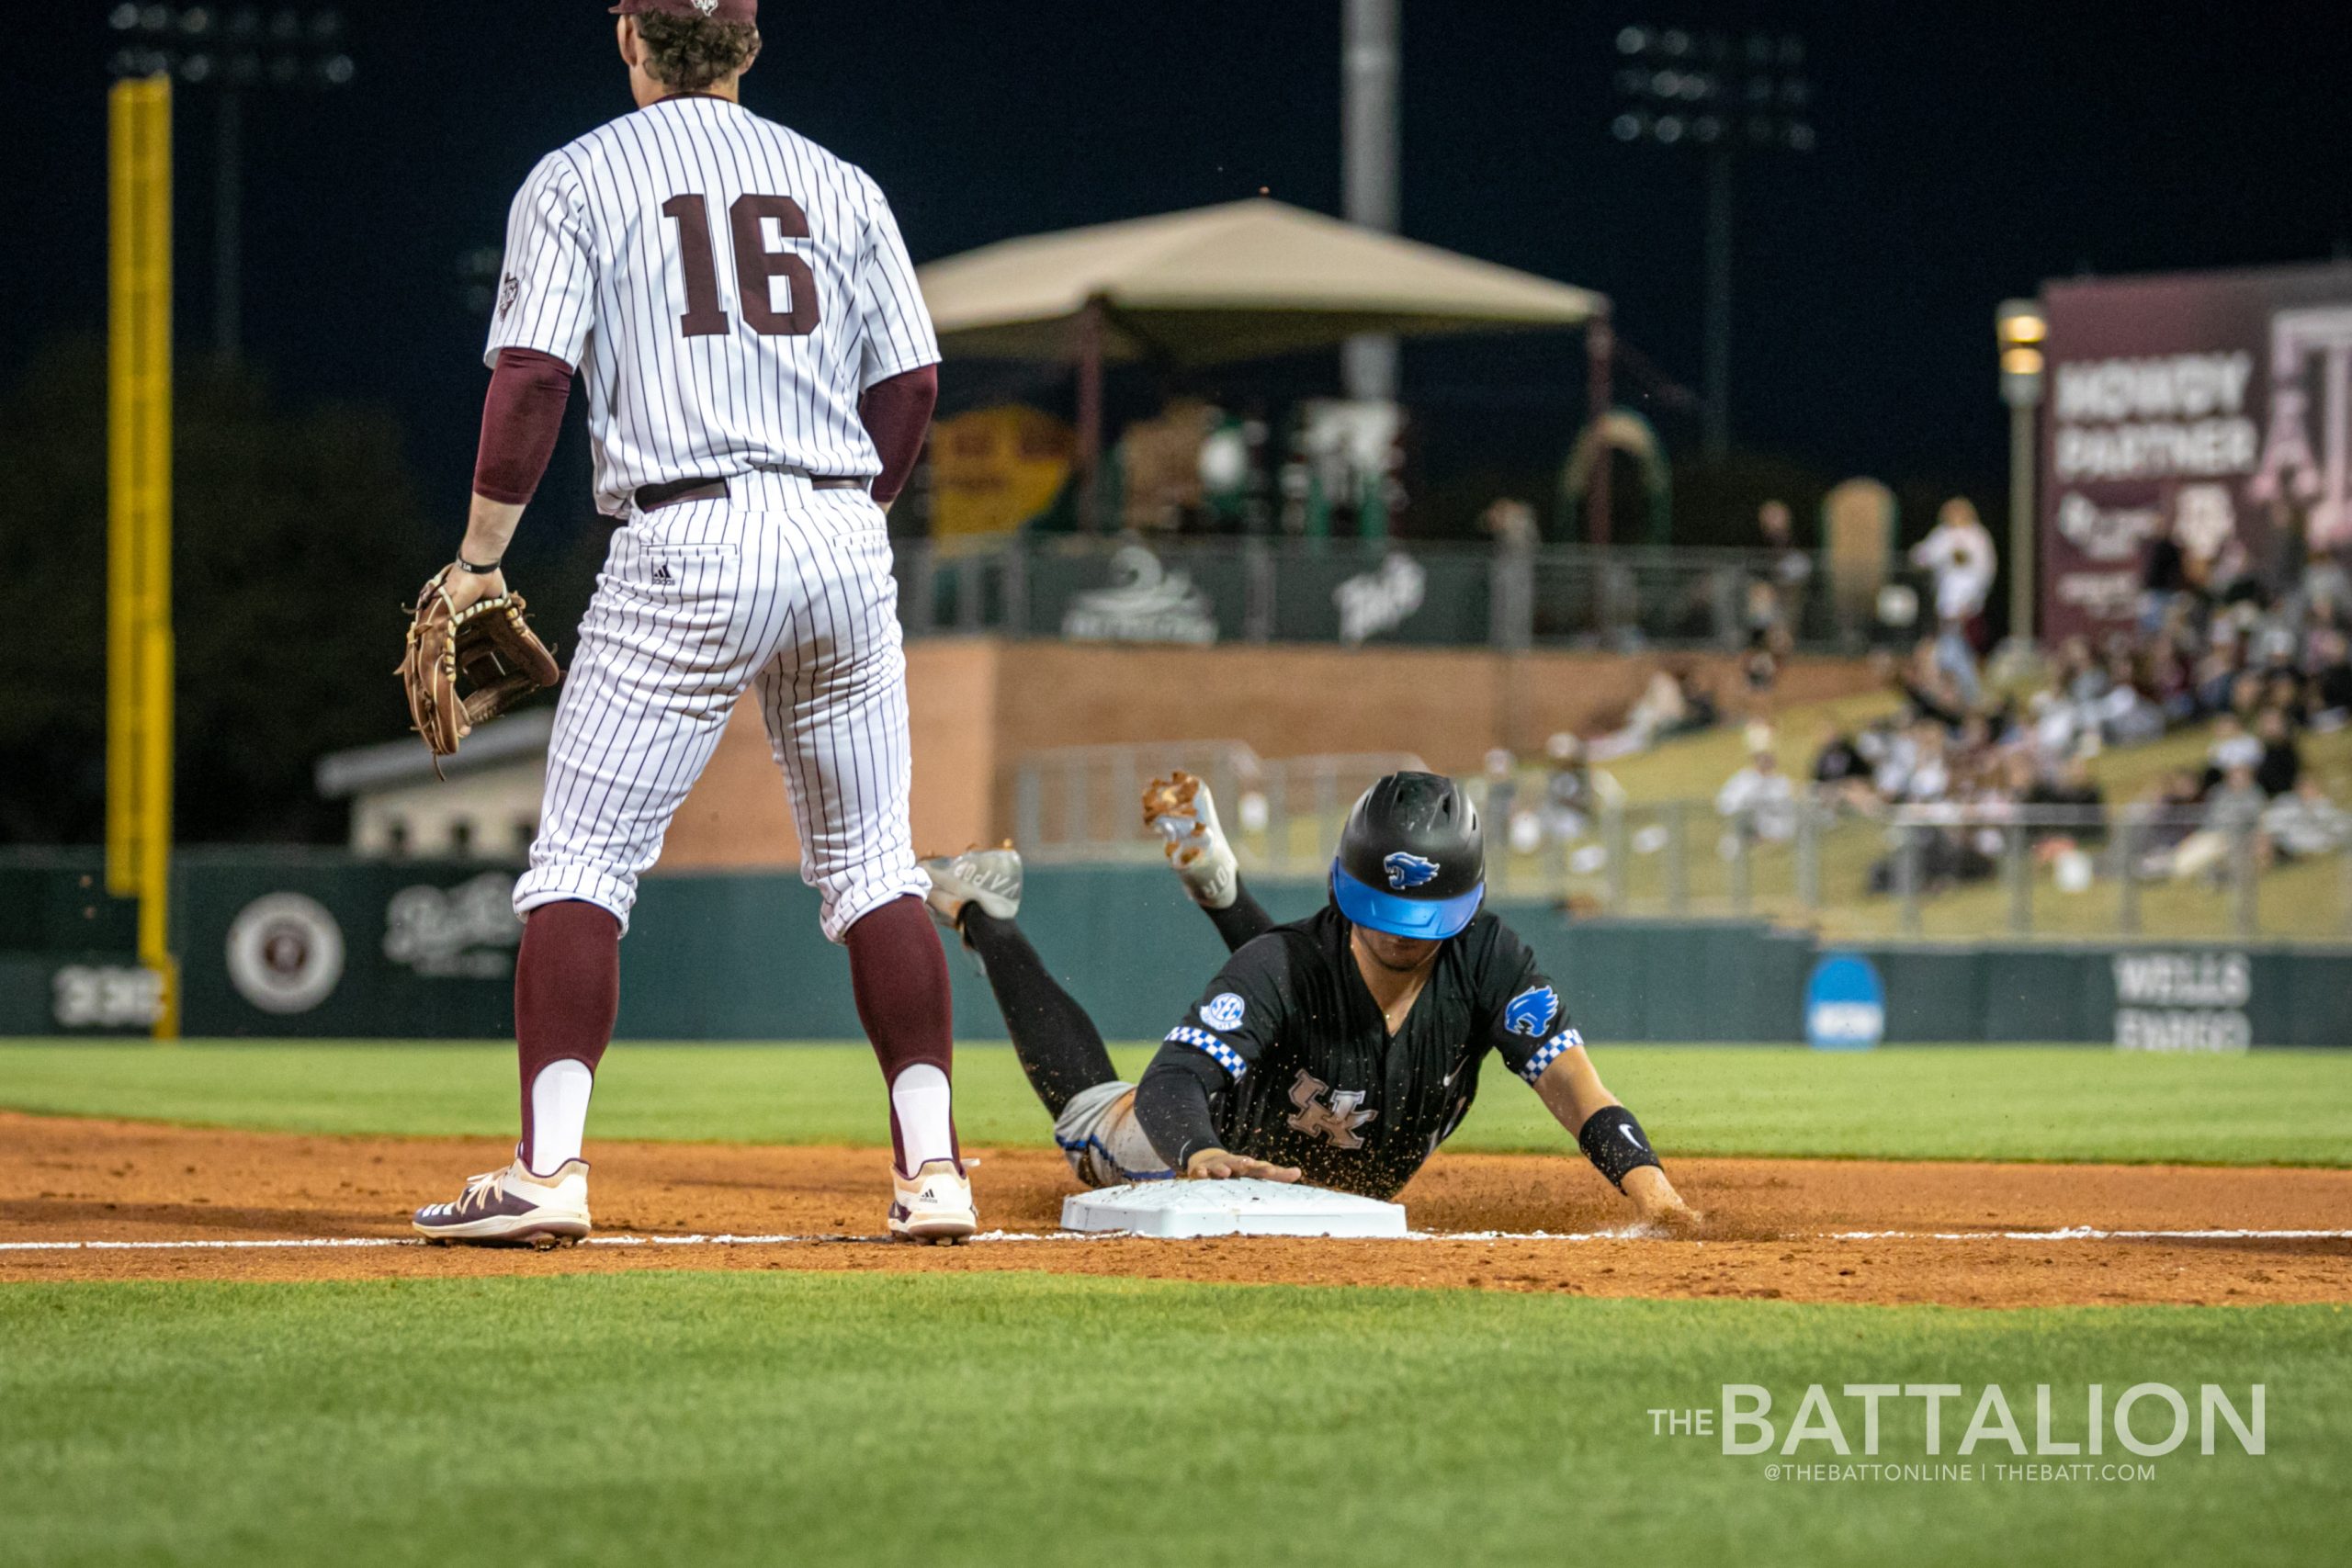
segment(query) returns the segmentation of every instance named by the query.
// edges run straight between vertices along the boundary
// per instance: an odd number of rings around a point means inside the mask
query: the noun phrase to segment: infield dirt
[[[1058,1239],[1060,1199],[1078,1189],[1057,1155],[1033,1149],[973,1152],[983,1224],[1018,1235],[950,1249],[896,1246],[877,1235],[888,1189],[887,1153],[866,1149],[600,1143],[592,1197],[601,1239],[700,1235],[797,1238],[721,1245],[576,1247],[551,1251],[413,1247],[0,1250],[0,1280],[175,1279],[289,1280],[547,1274],[636,1269],[1042,1270],[1213,1281],[1490,1288],[1611,1296],[1748,1297],[1812,1302],[2001,1306],[2142,1303],[2235,1304],[2352,1300],[2352,1238],[2278,1236],[2021,1238],[1984,1233],[2059,1230],[2341,1230],[2352,1226],[2352,1170],[1732,1159],[1676,1160],[1676,1183],[1708,1219],[1694,1236],[1483,1237],[1444,1232],[1594,1233],[1625,1226],[1630,1211],[1580,1160],[1441,1154],[1402,1196],[1420,1238],[1406,1241]],[[0,1113],[0,1244],[404,1237],[411,1207],[453,1196],[461,1179],[506,1157],[482,1140],[367,1138],[264,1134]]]

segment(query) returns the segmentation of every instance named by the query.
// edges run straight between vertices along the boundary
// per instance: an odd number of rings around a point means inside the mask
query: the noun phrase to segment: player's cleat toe
[[[1008,847],[991,850],[972,849],[956,856],[928,859],[921,863],[933,886],[926,901],[936,918],[950,931],[956,931],[966,907],[975,904],[995,919],[1012,919],[1018,915],[1025,873],[1018,852]]]
[[[1217,819],[1213,795],[1204,780],[1179,770],[1169,780],[1155,779],[1143,795],[1143,814],[1147,829],[1165,839],[1164,852],[1194,900],[1206,908],[1222,908],[1233,904],[1238,886],[1238,862]]]
[[[957,1244],[977,1231],[977,1217],[968,1179],[952,1160],[926,1161],[910,1178],[894,1171],[894,1199],[888,1213],[888,1228],[893,1237],[931,1244]]]
[[[413,1213],[413,1229],[430,1242],[552,1247],[584,1238],[592,1227],[587,1201],[587,1163],[572,1159],[547,1177],[536,1176],[519,1158],[507,1168],[469,1178],[457,1201],[421,1207]]]

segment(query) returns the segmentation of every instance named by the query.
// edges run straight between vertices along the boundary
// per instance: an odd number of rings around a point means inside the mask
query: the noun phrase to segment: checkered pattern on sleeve
[[[1180,1026],[1170,1031],[1163,1040],[1168,1043],[1190,1045],[1208,1055],[1238,1080],[1248,1069],[1248,1062],[1216,1035],[1206,1031],[1190,1026]]]
[[[1519,1069],[1520,1074],[1531,1086],[1538,1081],[1546,1068],[1567,1050],[1584,1044],[1578,1031],[1570,1027],[1555,1035],[1532,1055],[1526,1064]]]

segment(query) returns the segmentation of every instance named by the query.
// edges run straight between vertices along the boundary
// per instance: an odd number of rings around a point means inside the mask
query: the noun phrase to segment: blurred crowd
[[[1518,853],[1562,845],[1576,870],[1598,870],[1605,850],[1594,840],[1602,813],[1626,797],[1605,766],[1672,738],[1757,715],[1743,725],[1745,761],[1716,792],[1725,852],[1795,840],[1808,816],[1904,822],[1870,875],[1872,892],[1891,891],[1908,874],[1920,891],[1991,877],[2019,843],[2066,888],[2087,887],[2103,868],[2147,879],[2223,879],[2239,864],[2259,867],[2352,847],[2352,819],[2304,761],[2305,738],[2352,724],[2352,579],[2333,562],[2315,558],[2288,592],[2268,593],[2250,577],[2173,572],[2151,561],[2140,613],[2128,628],[1983,664],[1986,604],[1997,574],[1994,542],[1973,508],[1955,499],[1908,558],[1924,580],[1914,643],[1872,655],[1879,677],[1903,699],[1895,713],[1856,727],[1829,721],[1815,735],[1809,772],[1792,777],[1769,716],[1771,689],[1814,565],[1792,542],[1788,508],[1768,502],[1758,518],[1766,548],[1743,570],[1745,661],[1721,699],[1690,661],[1662,661],[1631,705],[1600,734],[1552,736],[1539,774],[1499,750],[1487,760],[1487,809]],[[2097,758],[2191,729],[2206,736],[2201,762],[2173,771],[2127,799],[2110,800]],[[2129,837],[2102,869],[2094,857],[2115,843],[2119,814],[2130,822]]]
[[[1915,871],[1925,886],[1991,876],[2011,827],[2027,833],[2038,859],[2057,863],[2062,880],[2088,880],[2087,850],[2107,841],[2110,808],[2089,764],[2104,750],[2139,746],[2190,726],[2208,726],[2211,740],[2202,767],[2176,771],[2132,802],[2134,874],[2184,879],[2220,872],[2241,849],[2258,864],[2343,848],[2352,826],[2303,763],[2302,738],[2352,722],[2352,661],[2347,661],[2346,598],[2309,579],[2299,591],[2271,603],[2253,594],[2224,601],[2189,592],[2154,594],[2136,627],[2098,643],[2070,638],[2023,693],[1990,694],[1975,678],[1973,651],[1941,630],[1900,664],[1882,654],[1884,678],[1905,697],[1899,715],[1851,731],[1832,727],[1821,737],[1811,773],[1816,797],[1838,808],[1880,814],[1894,807],[1938,808],[1911,814],[1932,826]],[[1873,874],[1876,888],[1890,886],[1898,870],[1891,856]],[[1724,798],[1756,786],[1735,777]]]

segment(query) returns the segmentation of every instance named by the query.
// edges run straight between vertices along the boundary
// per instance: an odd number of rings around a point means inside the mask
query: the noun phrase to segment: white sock
[[[531,1090],[532,1118],[531,1147],[526,1152],[526,1164],[535,1175],[550,1176],[564,1163],[581,1157],[586,1116],[593,1089],[593,1075],[585,1064],[571,1058],[548,1063],[534,1078]]]
[[[905,1166],[904,1174],[911,1176],[929,1161],[954,1158],[955,1153],[951,1116],[952,1096],[948,1077],[939,1066],[919,1063],[903,1069],[891,1085],[890,1098]]]

